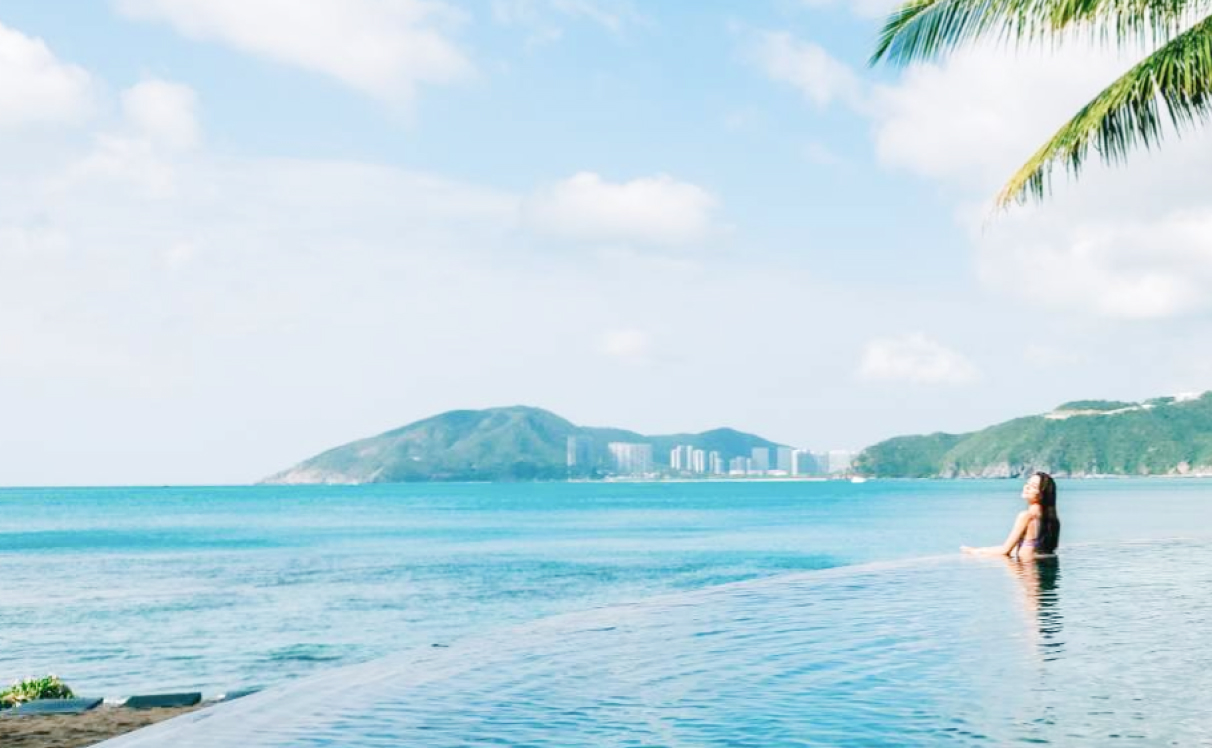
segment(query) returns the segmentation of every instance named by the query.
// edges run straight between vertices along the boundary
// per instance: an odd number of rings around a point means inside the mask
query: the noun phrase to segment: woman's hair
[[[1057,510],[1057,489],[1055,481],[1048,473],[1040,471],[1033,475],[1039,478],[1039,504],[1041,508],[1041,515],[1037,538],[1037,550],[1044,553],[1054,553],[1059,542],[1060,528],[1060,522]]]

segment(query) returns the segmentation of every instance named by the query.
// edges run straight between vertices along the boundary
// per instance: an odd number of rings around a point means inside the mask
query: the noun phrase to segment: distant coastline
[[[270,484],[342,484],[436,482],[515,482],[587,480],[630,482],[819,480],[850,477],[877,478],[992,479],[1020,477],[1041,470],[1063,479],[1139,476],[1212,477],[1212,392],[1154,398],[1140,402],[1084,400],[1062,404],[1048,413],[1017,418],[970,433],[899,436],[858,451],[798,449],[728,427],[695,433],[648,436],[620,428],[578,426],[551,412],[527,406],[451,411],[372,437],[335,447],[261,481]]]
[[[579,426],[551,412],[529,406],[512,406],[486,409],[449,411],[378,435],[337,446],[261,481],[270,484],[437,482],[468,481],[524,482],[572,479],[718,479],[849,476],[853,452],[846,450],[821,450],[796,449],[759,436],[724,427],[698,433],[647,435],[620,428]]]
[[[1015,478],[1041,470],[1063,478],[1125,476],[1212,476],[1212,391],[1154,398],[1139,402],[1085,400],[1062,404],[1049,413],[1012,419],[969,434],[941,433],[896,437],[866,448],[855,460],[855,471],[868,476],[927,478]]]

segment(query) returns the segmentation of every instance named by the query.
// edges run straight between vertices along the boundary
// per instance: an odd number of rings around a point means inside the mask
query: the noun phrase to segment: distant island
[[[872,445],[855,456],[844,450],[814,453],[725,427],[700,433],[648,436],[626,429],[578,426],[547,410],[524,406],[450,411],[371,437],[333,448],[263,480],[275,484],[348,484],[439,481],[504,481],[755,477],[1008,478],[1045,470],[1059,477],[1115,475],[1212,475],[1212,392],[1131,402],[1088,400],[1068,402],[1045,414],[1018,418],[971,433],[900,436]]]
[[[1177,475],[1212,474],[1212,392],[1129,402],[1091,400],[1066,403],[1046,414],[1018,418],[968,434],[936,434],[896,437],[864,449],[855,460],[855,470],[865,476],[918,478],[1019,477],[1040,469],[1064,477],[1115,475]]]
[[[841,471],[849,467],[849,452],[814,454],[732,429],[721,428],[700,433],[648,436],[624,429],[578,426],[555,414],[536,407],[515,406],[474,410],[457,410],[437,415],[382,434],[331,449],[262,481],[275,484],[349,484],[435,481],[520,481],[577,479],[699,477],[810,475]]]

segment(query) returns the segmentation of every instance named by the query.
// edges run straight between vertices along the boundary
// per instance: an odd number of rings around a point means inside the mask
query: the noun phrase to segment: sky
[[[93,0],[72,4],[0,0],[0,485],[207,484],[252,482],[325,449],[452,409],[524,404],[547,408],[580,425],[621,427],[656,434],[729,426],[810,450],[858,448],[901,433],[964,432],[1082,398],[1133,399],[1212,389],[1212,140],[1194,132],[1113,168],[1092,165],[1077,182],[1060,176],[1047,203],[995,213],[991,200],[1002,183],[1068,116],[1141,56],[1075,43],[1053,50],[978,47],[904,70],[866,66],[886,3],[881,0],[632,1],[622,0]]]

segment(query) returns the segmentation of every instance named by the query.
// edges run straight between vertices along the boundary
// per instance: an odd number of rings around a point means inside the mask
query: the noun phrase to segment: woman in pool
[[[1056,485],[1051,476],[1043,472],[1036,472],[1027,480],[1022,492],[1022,498],[1028,503],[1028,507],[1018,514],[1016,521],[1005,542],[1000,546],[974,548],[966,546],[961,547],[962,552],[983,555],[1018,556],[1021,560],[1054,554],[1059,541],[1060,523],[1056,507]]]

